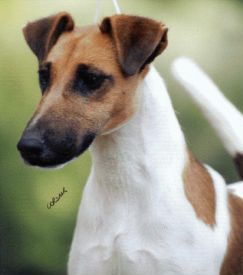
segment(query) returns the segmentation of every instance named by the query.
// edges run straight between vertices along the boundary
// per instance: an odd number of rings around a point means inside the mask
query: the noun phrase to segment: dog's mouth
[[[56,168],[64,165],[80,155],[85,151],[86,151],[93,141],[96,135],[92,133],[92,134],[89,133],[84,136],[79,146],[76,147],[72,142],[66,144],[64,143],[58,144],[58,146],[52,145],[45,142],[41,142],[35,138],[28,138],[23,135],[17,146],[18,149],[25,163],[32,166],[38,166],[44,168]]]
[[[72,160],[75,156],[64,157],[64,156],[53,153],[51,153],[43,155],[36,155],[20,152],[21,156],[23,159],[25,164],[32,166],[36,166],[44,168],[53,168],[62,167],[67,163]]]

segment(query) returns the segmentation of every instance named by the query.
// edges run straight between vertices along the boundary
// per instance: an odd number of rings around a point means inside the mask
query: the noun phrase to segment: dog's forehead
[[[78,64],[87,64],[94,65],[99,68],[102,68],[109,73],[117,69],[117,65],[115,48],[110,38],[106,35],[101,33],[98,26],[87,26],[85,27],[77,27],[71,32],[64,33],[59,39],[55,46],[53,47],[48,56],[46,61],[55,64],[62,66],[65,64],[65,66],[74,66]]]

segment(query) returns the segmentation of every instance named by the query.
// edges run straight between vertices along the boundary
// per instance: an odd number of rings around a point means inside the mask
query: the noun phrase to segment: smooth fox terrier
[[[84,190],[70,253],[68,268],[68,275],[203,275],[236,275],[243,274],[243,201],[226,187],[225,181],[216,171],[200,163],[188,150],[184,136],[179,124],[163,81],[155,69],[148,65],[167,47],[167,27],[159,22],[143,17],[124,15],[116,15],[104,18],[99,26],[75,27],[72,17],[64,12],[28,24],[23,31],[27,43],[39,60],[39,77],[42,97],[18,144],[18,148],[23,158],[28,164],[43,167],[53,167],[64,164],[83,153],[90,146],[92,157],[92,166],[90,175]],[[243,149],[243,117],[220,93],[217,89],[196,65],[186,58],[175,61],[173,72],[203,108],[236,159],[240,172]]]

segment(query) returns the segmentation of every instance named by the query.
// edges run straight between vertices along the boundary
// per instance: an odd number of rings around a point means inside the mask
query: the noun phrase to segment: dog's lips
[[[78,152],[76,156],[78,156],[82,154],[83,152],[87,150],[94,140],[96,136],[96,134],[94,133],[89,133],[84,136],[80,146],[78,150]]]
[[[58,166],[62,166],[79,156],[86,151],[93,141],[96,135],[97,134],[89,133],[84,136],[81,143],[76,152],[72,151],[73,152],[58,152],[58,153],[54,151],[49,148],[44,151],[41,155],[29,154],[25,152],[25,153],[20,152],[25,164],[33,166],[36,166],[44,168],[57,168]]]
[[[54,168],[60,165],[62,165],[68,162],[74,158],[76,156],[60,156],[52,154],[53,155],[39,156],[25,155],[21,154],[22,159],[24,160],[25,164],[33,166],[37,166],[45,168]]]
[[[59,169],[63,168],[66,164],[73,160],[74,158],[71,159],[65,162],[57,164],[47,164],[42,162],[32,161],[28,160],[23,157],[22,156],[23,161],[26,165],[42,168],[46,169],[50,168],[48,169]]]

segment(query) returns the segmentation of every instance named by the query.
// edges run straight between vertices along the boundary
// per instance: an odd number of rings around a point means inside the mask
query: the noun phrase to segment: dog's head
[[[105,18],[99,26],[75,27],[72,17],[66,13],[59,14],[30,23],[23,29],[25,40],[38,59],[39,65],[39,79],[42,96],[35,113],[27,125],[18,144],[18,148],[23,158],[30,164],[45,167],[52,167],[66,162],[79,155],[87,149],[97,135],[106,133],[118,127],[129,119],[135,111],[136,91],[138,85],[145,75],[149,63],[167,47],[167,28],[162,24],[153,20],[137,16],[117,15]]]

